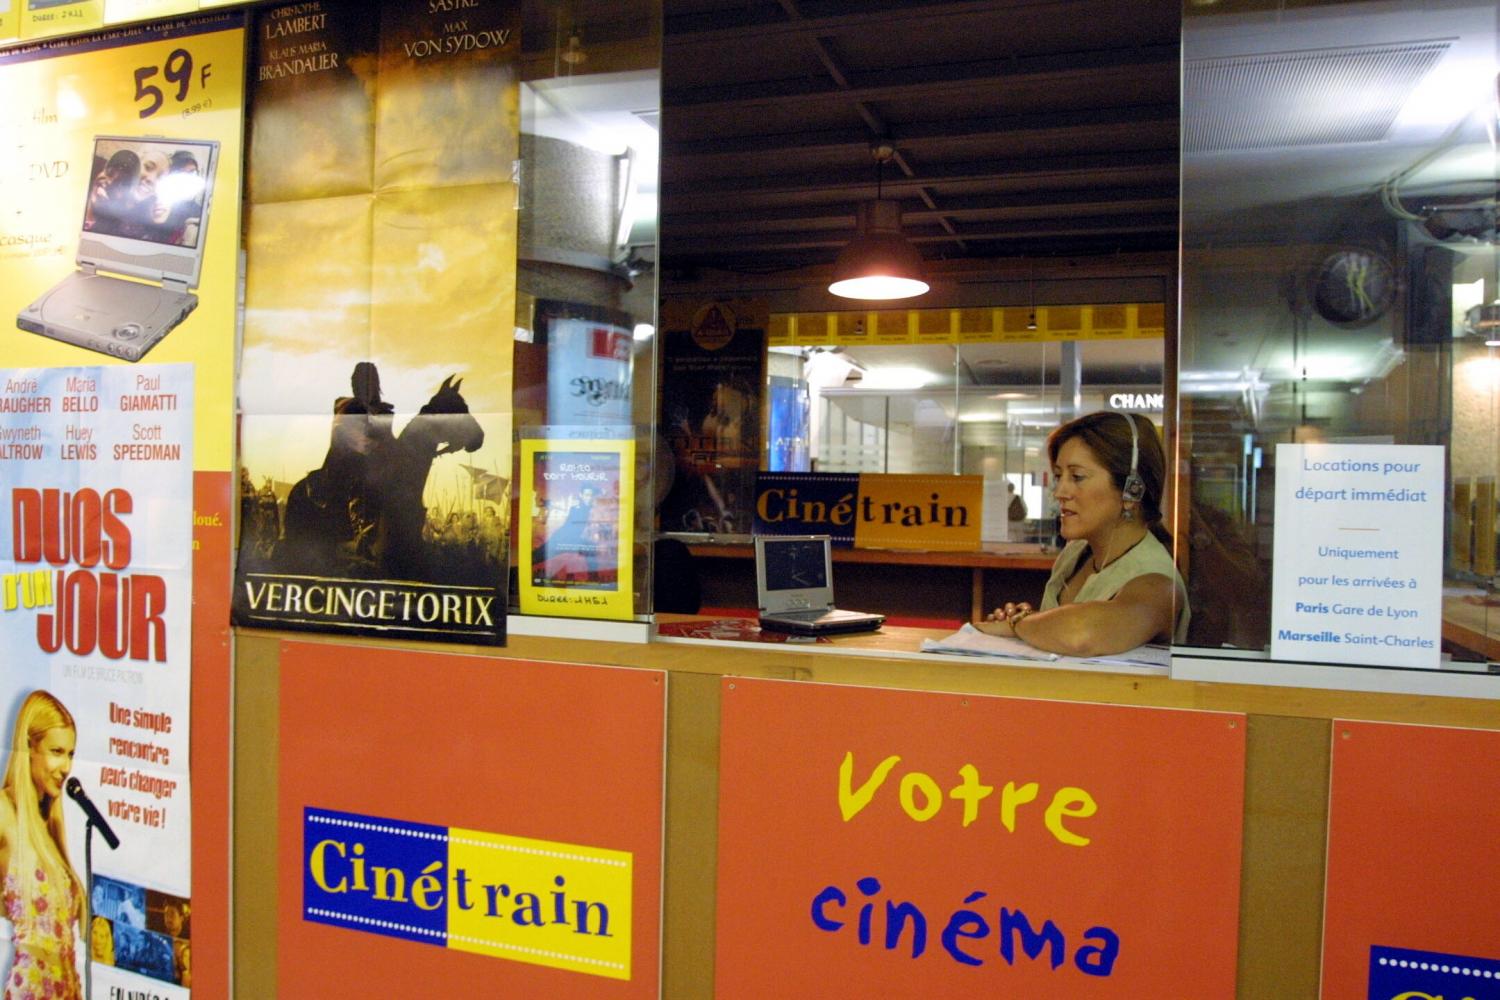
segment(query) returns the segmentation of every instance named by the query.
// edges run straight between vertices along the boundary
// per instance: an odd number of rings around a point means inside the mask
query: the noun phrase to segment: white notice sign
[[[1407,667],[1437,668],[1440,661],[1445,455],[1441,446],[1279,444],[1276,453],[1275,537],[1272,606],[1272,658]]]

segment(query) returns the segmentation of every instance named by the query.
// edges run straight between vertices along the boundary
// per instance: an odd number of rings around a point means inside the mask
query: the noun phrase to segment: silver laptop
[[[219,145],[215,140],[97,136],[83,196],[83,213],[75,270],[18,314],[18,328],[133,362],[138,361],[198,306],[194,291],[200,280]]]
[[[780,536],[757,535],[754,540],[760,626],[764,629],[810,635],[877,630],[885,620],[885,615],[837,609],[834,605],[832,578],[831,539],[826,535]]]

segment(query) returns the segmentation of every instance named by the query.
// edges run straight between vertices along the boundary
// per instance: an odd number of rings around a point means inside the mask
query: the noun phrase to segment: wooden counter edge
[[[236,629],[237,634],[291,641],[392,647],[430,654],[464,654],[498,658],[602,665],[727,676],[738,676],[972,694],[1325,719],[1342,718],[1500,730],[1500,699],[1492,700],[1207,682],[1079,670],[1022,663],[1006,664],[955,657],[906,658],[871,649],[868,654],[828,653],[815,645],[721,642],[632,643],[513,635],[506,647],[359,639],[303,633]],[[914,651],[923,636],[943,634],[929,630],[886,628],[880,641],[899,641],[908,633]],[[659,621],[690,620],[692,616],[659,615]],[[869,636],[840,639],[845,643]]]

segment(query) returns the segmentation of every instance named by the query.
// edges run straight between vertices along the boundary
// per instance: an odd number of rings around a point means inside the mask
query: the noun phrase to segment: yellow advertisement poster
[[[24,4],[21,12],[21,38],[41,38],[90,30],[102,26],[104,0],[13,0],[19,4]]]
[[[635,441],[631,439],[556,440],[523,438],[521,442],[522,508],[518,557],[521,611],[526,614],[629,620],[633,613],[633,569],[631,532],[634,516]]]
[[[17,0],[0,0],[0,42],[17,38],[19,33],[19,18],[16,6]]]
[[[227,472],[231,465],[236,272],[238,253],[244,38],[240,16],[224,15],[172,31],[140,29],[103,42],[0,54],[0,139],[8,153],[0,162],[0,352],[11,367],[189,362],[195,365],[195,468]]]
[[[101,477],[156,475],[149,462],[192,458],[192,495],[169,504],[136,500],[136,523],[191,536],[192,591],[171,591],[173,614],[190,612],[192,639],[176,644],[184,658],[171,697],[193,702],[193,717],[138,700],[135,688],[107,713],[109,726],[79,730],[111,740],[106,752],[126,762],[76,769],[84,781],[123,787],[130,758],[132,719],[159,718],[179,742],[170,764],[191,764],[191,792],[180,786],[169,814],[153,774],[130,772],[131,789],[154,789],[148,806],[109,803],[111,814],[147,829],[181,829],[180,848],[153,854],[151,863],[171,865],[183,874],[170,882],[141,868],[122,870],[108,899],[136,898],[143,903],[129,927],[166,947],[126,949],[127,928],[117,924],[113,967],[94,963],[94,996],[182,996],[189,976],[204,995],[225,995],[228,989],[227,860],[220,845],[229,841],[229,666],[228,593],[235,342],[245,64],[244,15],[216,15],[194,21],[51,40],[0,52],[0,286],[0,357],[7,367],[66,373],[57,407],[62,441],[14,454],[8,442],[33,438],[40,428],[14,427],[3,445],[7,477],[46,476],[77,497],[96,495]],[[156,665],[139,672],[112,666],[107,679],[69,648],[55,668],[98,682],[151,683]],[[91,5],[32,3],[28,10],[74,14]],[[95,911],[105,925],[121,914]],[[166,382],[167,371],[183,382],[179,390]],[[101,604],[100,628],[113,628]],[[192,967],[190,943],[202,945]],[[58,30],[83,27],[74,19]]]

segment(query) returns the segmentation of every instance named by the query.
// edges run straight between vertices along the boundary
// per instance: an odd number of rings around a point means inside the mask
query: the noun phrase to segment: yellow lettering
[[[949,794],[951,798],[962,800],[964,804],[962,826],[967,827],[977,819],[979,802],[993,792],[993,786],[984,785],[979,782],[977,768],[971,764],[965,764],[960,769],[962,784],[951,790]]]
[[[1001,820],[1008,832],[1015,832],[1016,809],[1021,805],[1036,800],[1039,790],[1039,783],[1029,782],[1019,788],[1012,782],[1008,782],[1002,791],[1001,808]]]
[[[771,524],[783,520],[783,515],[778,511],[775,517],[771,516],[769,502],[773,497],[779,501],[784,491],[777,489],[768,489],[759,495],[756,502],[757,513],[761,520]]]
[[[1085,846],[1090,843],[1090,839],[1073,833],[1063,826],[1062,819],[1066,816],[1086,818],[1095,814],[1098,808],[1097,804],[1090,794],[1082,789],[1074,787],[1064,787],[1057,791],[1046,811],[1044,821],[1048,830],[1062,843],[1074,846]]]
[[[355,857],[351,864],[352,866],[353,878],[352,889],[359,891],[369,891],[369,887],[365,877],[364,845],[356,842],[353,846],[352,852]]]
[[[330,886],[326,879],[326,865],[324,859],[325,848],[333,847],[341,858],[345,856],[344,844],[331,840],[323,840],[313,848],[309,861],[309,870],[316,884],[323,890],[330,893],[343,893],[347,891],[347,880],[341,877],[336,886]]]
[[[431,911],[442,905],[442,883],[435,875],[442,867],[442,861],[433,861],[423,869],[420,875],[412,882],[411,891],[412,902],[421,909]],[[428,896],[434,893],[439,894],[439,898],[429,905]]]
[[[911,818],[919,822],[925,822],[937,814],[941,807],[943,799],[941,789],[932,778],[922,772],[912,772],[903,777],[900,786],[900,802],[903,809]],[[915,793],[919,788],[926,803],[918,809],[915,802]]]
[[[835,525],[846,526],[852,522],[854,514],[853,493],[845,493],[833,507],[830,512],[830,519]]]
[[[371,867],[371,873],[375,881],[373,896],[376,899],[398,902],[406,902],[406,881],[404,873],[399,869],[375,865]]]
[[[857,789],[852,789],[853,771],[853,753],[848,751],[840,766],[838,797],[842,817],[845,822],[849,821],[869,804],[878,788],[884,783],[890,772],[901,759],[898,755],[889,756],[876,768],[870,777]]]

